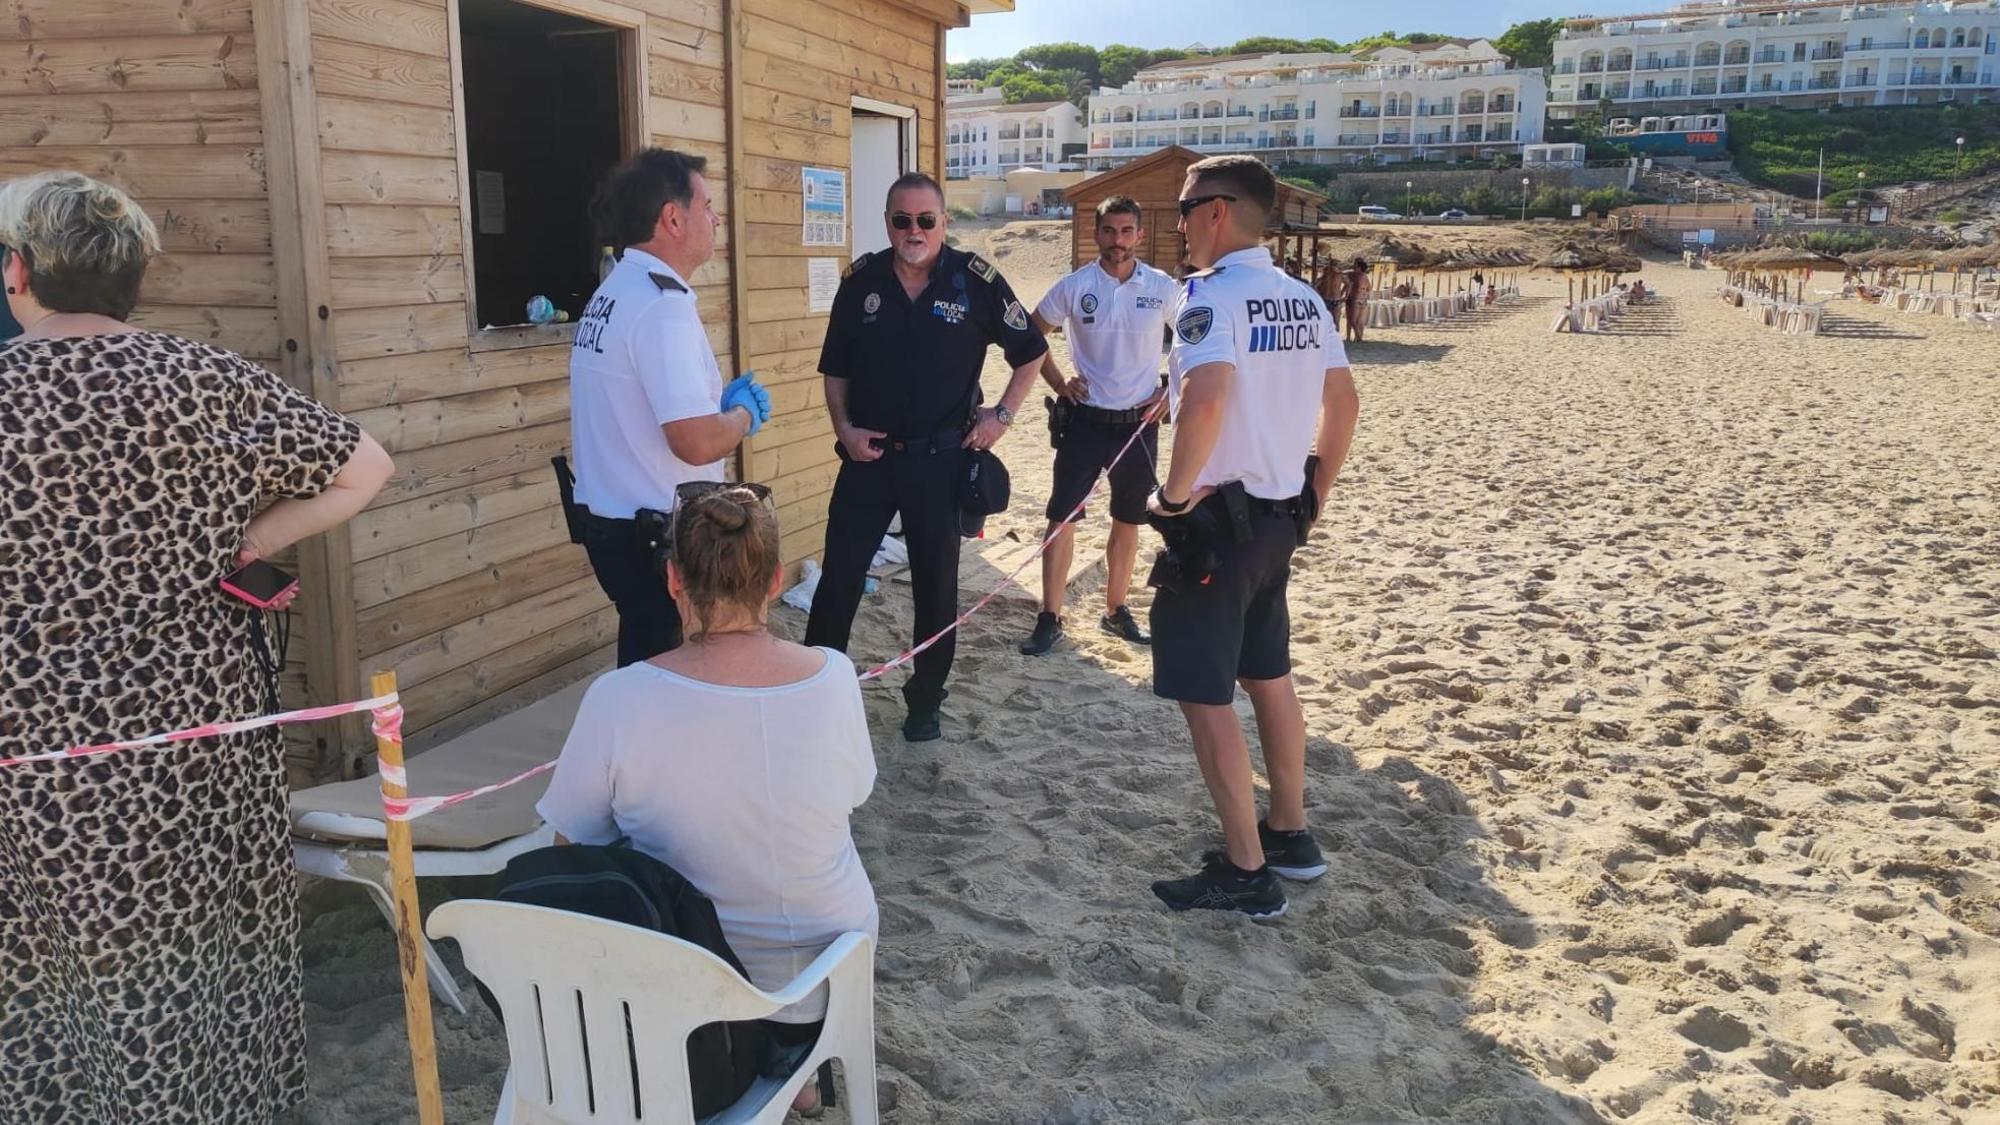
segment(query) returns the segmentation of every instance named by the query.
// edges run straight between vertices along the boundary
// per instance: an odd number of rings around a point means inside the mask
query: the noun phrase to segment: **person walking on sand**
[[[1367,300],[1372,287],[1367,264],[1361,257],[1356,257],[1346,274],[1345,291],[1346,321],[1346,339],[1352,342],[1362,342]]]

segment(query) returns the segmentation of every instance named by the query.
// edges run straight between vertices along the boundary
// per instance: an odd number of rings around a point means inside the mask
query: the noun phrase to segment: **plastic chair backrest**
[[[460,900],[443,904],[432,913],[427,928],[432,937],[457,939],[467,966],[489,988],[503,1011],[516,1093],[559,1121],[693,1124],[685,1041],[703,1023],[764,1018],[780,1008],[707,949],[652,931],[566,911],[488,900]]]

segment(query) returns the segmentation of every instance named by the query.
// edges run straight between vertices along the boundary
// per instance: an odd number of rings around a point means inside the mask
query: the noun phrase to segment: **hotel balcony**
[[[1754,58],[1754,62],[1759,65],[1781,63],[1790,61],[1788,56],[1784,52],[1770,48],[1766,48],[1757,52]]]
[[[1381,115],[1380,107],[1368,106],[1348,106],[1340,109],[1339,114],[1340,118],[1375,118]]]
[[[1695,58],[1693,65],[1698,68],[1715,67],[1721,65],[1721,55],[1718,53],[1698,54]]]
[[[1847,87],[1871,87],[1875,85],[1875,75],[1865,72],[1847,76],[1846,83]]]
[[[1602,72],[1604,68],[1602,63],[1586,63],[1578,68],[1580,73],[1598,73]]]
[[[1370,134],[1341,134],[1336,139],[1336,147],[1347,147],[1370,146],[1380,143],[1378,136]]]
[[[1807,81],[1807,89],[1814,90],[1836,89],[1840,87],[1840,81],[1838,76],[1817,76]]]
[[[1809,56],[1810,60],[1817,61],[1824,61],[1838,59],[1844,55],[1842,47],[1834,47],[1824,47],[1812,50]]]
[[[1849,43],[1844,45],[1844,51],[1848,54],[1869,53],[1900,52],[1912,49],[1909,40],[1899,42],[1881,42]]]
[[[1748,65],[1750,58],[1750,53],[1746,50],[1726,52],[1724,56],[1724,66],[1735,66]]]

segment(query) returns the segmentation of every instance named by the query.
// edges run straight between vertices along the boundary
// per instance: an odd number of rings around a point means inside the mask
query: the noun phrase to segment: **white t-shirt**
[[[855,667],[843,653],[821,648],[826,660],[819,673],[793,684],[764,688],[731,687],[698,682],[642,661],[606,674],[589,687],[537,812],[558,832],[578,844],[606,844],[626,835],[637,849],[675,868],[713,902],[725,936],[756,986],[770,992],[788,985],[843,932],[880,930],[875,896],[850,833],[849,816],[868,796],[877,774]],[[824,1018],[825,989],[772,1018],[803,1023]]]
[[[1349,365],[1344,347],[1323,301],[1310,287],[1275,268],[1267,249],[1259,247],[1226,254],[1213,268],[1188,277],[1175,319],[1175,336],[1169,359],[1174,409],[1178,410],[1179,382],[1189,371],[1208,363],[1234,364],[1221,430],[1210,457],[1195,479],[1196,488],[1240,480],[1251,495],[1276,501],[1298,496],[1304,485],[1304,463],[1316,437],[1326,370]]]
[[[1093,261],[1059,280],[1036,306],[1035,314],[1053,328],[1062,328],[1071,341],[1072,360],[1088,388],[1087,405],[1108,410],[1125,410],[1141,405],[1156,392],[1165,325],[1178,293],[1173,277],[1136,260],[1132,278],[1122,283],[1103,269],[1101,261]]]
[[[679,483],[723,479],[723,462],[691,466],[674,455],[661,428],[666,423],[717,413],[724,382],[706,336],[692,289],[663,260],[629,247],[594,294],[579,322],[570,353],[571,448],[576,500],[600,518],[630,519],[639,507],[671,512]]]

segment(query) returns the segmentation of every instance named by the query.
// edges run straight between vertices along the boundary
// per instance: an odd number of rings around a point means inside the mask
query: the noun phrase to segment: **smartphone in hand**
[[[256,560],[222,578],[219,585],[223,591],[260,609],[270,609],[278,601],[297,588],[298,580],[264,560]]]

